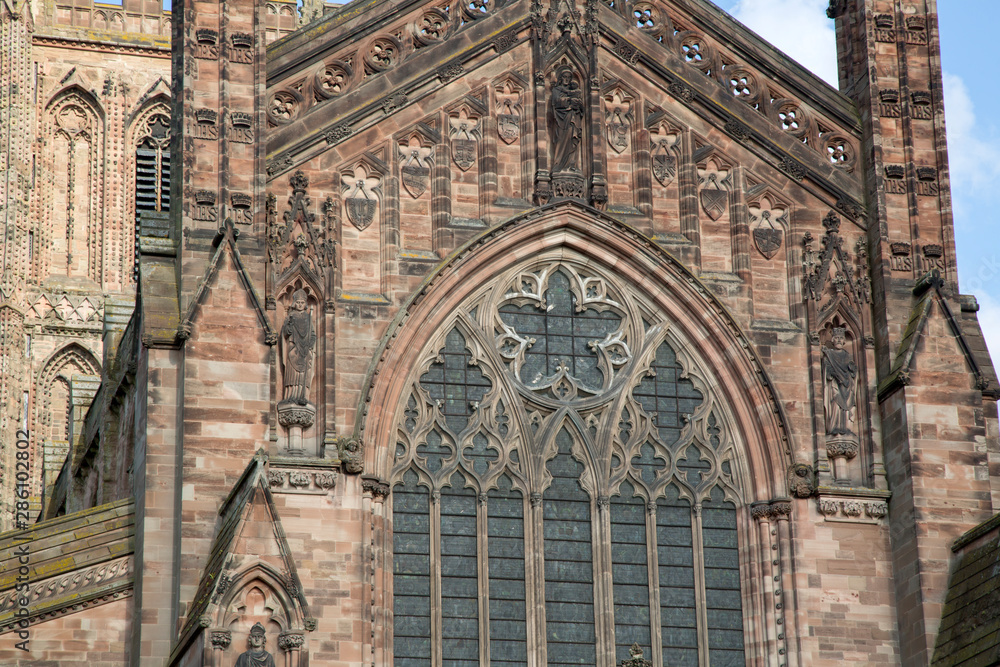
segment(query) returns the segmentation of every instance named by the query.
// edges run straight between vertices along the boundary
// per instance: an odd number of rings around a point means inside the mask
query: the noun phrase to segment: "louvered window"
[[[735,474],[736,448],[720,407],[691,359],[678,354],[684,347],[653,307],[611,277],[564,259],[513,269],[482,290],[428,346],[399,415],[391,500],[394,537],[394,664],[398,667],[470,667],[474,665],[614,665],[629,658],[635,644],[658,666],[741,665],[745,663],[742,582],[739,553],[741,493]]]
[[[139,235],[143,214],[148,213],[168,213],[170,204],[170,158],[169,145],[170,141],[169,120],[164,114],[155,114],[146,121],[142,138],[137,145],[135,157],[135,261],[133,271],[133,279],[138,280]]]

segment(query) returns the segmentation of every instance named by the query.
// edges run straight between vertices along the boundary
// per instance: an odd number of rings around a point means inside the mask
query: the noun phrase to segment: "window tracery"
[[[141,216],[164,217],[170,210],[170,144],[171,138],[169,108],[166,101],[161,98],[140,113],[132,131],[134,154],[133,187],[129,192],[135,216],[134,247],[131,259],[133,282],[138,280],[138,245]],[[166,227],[165,219],[157,224],[147,224],[148,228]]]
[[[727,414],[690,349],[642,294],[591,264],[564,257],[517,266],[477,291],[424,350],[421,362],[411,374],[408,396],[397,412],[393,478],[395,664],[527,664],[529,654],[546,664],[611,664],[627,658],[634,642],[650,652],[655,664],[743,664],[744,648],[737,508],[743,504],[736,442]]]

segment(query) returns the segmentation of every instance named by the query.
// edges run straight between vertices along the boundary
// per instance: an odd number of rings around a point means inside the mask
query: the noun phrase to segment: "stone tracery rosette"
[[[511,271],[481,289],[427,347],[422,361],[411,376],[409,396],[397,414],[397,444],[392,480],[412,469],[433,491],[449,485],[457,470],[478,493],[489,491],[504,472],[532,496],[545,488],[548,473],[543,463],[555,453],[554,435],[560,424],[572,423],[577,444],[573,455],[587,466],[580,483],[596,498],[612,496],[626,479],[648,499],[655,499],[672,483],[680,487],[682,496],[696,502],[720,485],[728,498],[739,502],[735,444],[728,421],[703,372],[668,325],[636,294],[609,275],[565,259],[545,261]],[[643,381],[654,382],[661,345],[675,349],[680,379],[691,389],[690,410],[679,417],[677,428],[664,430],[643,394]],[[570,317],[572,312],[581,316],[587,331],[568,341],[543,340],[536,332],[544,318]],[[438,373],[465,373],[468,390],[465,396],[441,398],[435,384]],[[556,344],[568,344],[573,352],[554,352]],[[696,477],[687,473],[691,463],[702,467]],[[561,321],[547,323],[558,331]]]

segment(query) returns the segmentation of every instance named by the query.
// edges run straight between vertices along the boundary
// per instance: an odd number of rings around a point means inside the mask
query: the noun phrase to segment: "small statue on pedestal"
[[[311,383],[317,337],[312,319],[312,314],[308,309],[306,292],[300,289],[294,292],[292,302],[281,330],[280,342],[283,376],[283,403],[298,405],[308,405],[308,392]]]
[[[822,372],[824,383],[824,402],[826,421],[826,434],[832,436],[855,435],[857,383],[858,368],[850,351],[846,349],[846,333],[844,328],[838,327],[833,329],[831,345],[822,349]]]

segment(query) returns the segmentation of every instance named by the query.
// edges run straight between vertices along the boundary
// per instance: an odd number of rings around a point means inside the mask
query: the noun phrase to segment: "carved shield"
[[[624,151],[628,146],[628,141],[629,127],[627,124],[618,122],[609,122],[606,127],[607,131],[609,144],[615,152],[620,153]]]
[[[782,230],[768,227],[759,227],[753,230],[753,236],[757,247],[761,254],[767,259],[771,259],[778,251],[782,245],[783,235]]]
[[[664,152],[652,154],[652,170],[655,177],[662,185],[666,186],[672,181],[676,173],[676,159],[674,156]]]
[[[719,219],[725,211],[728,201],[728,191],[723,189],[702,189],[700,193],[700,197],[702,205],[706,213],[713,221]]]
[[[454,162],[462,171],[466,171],[475,163],[476,157],[476,142],[468,139],[454,139],[452,142],[452,154]]]
[[[519,120],[519,116],[511,114],[500,114],[497,116],[498,126],[498,133],[500,137],[505,143],[510,144],[517,140],[520,134]]]
[[[358,197],[353,198],[349,198],[345,200],[348,218],[359,231],[363,231],[372,223],[376,207],[376,200]]]
[[[401,178],[403,185],[413,198],[418,198],[426,191],[429,178],[430,168],[421,166],[410,164],[401,167]]]

